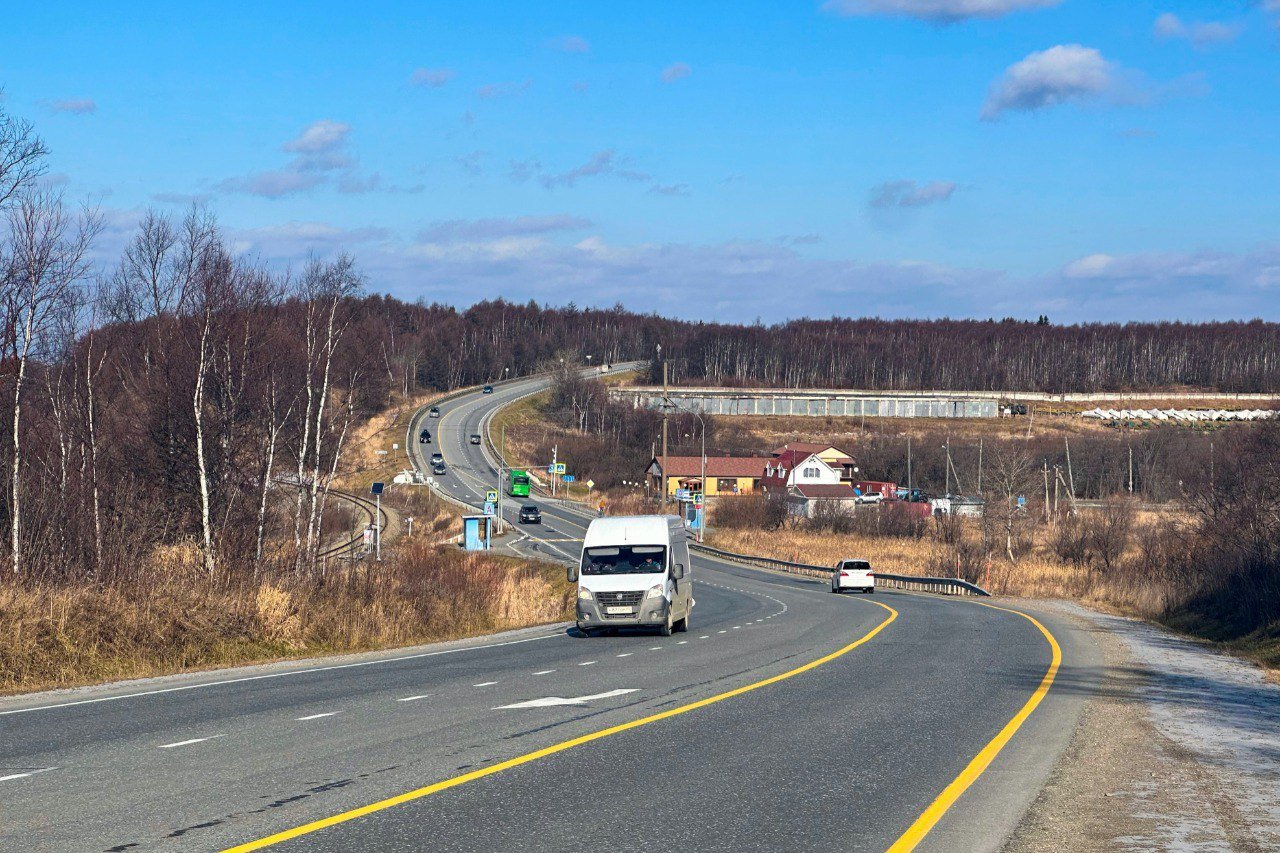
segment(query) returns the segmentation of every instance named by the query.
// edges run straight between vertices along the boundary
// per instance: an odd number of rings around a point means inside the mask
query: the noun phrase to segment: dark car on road
[[[434,406],[429,409],[428,414],[429,418],[440,418],[440,408]]]
[[[484,385],[482,391],[483,394],[489,394],[493,393],[493,387],[490,385]]]
[[[475,445],[479,445],[482,443],[481,434],[471,434],[469,438],[470,444]]]
[[[446,474],[446,467],[444,461],[438,461],[433,464],[432,469],[433,474],[438,476]]]
[[[431,443],[431,434],[429,430],[423,429],[420,433],[419,439],[420,443]]]
[[[432,454],[431,459],[432,464],[443,463],[443,457],[440,452],[436,452]]]
[[[541,524],[541,514],[539,508],[535,505],[523,505],[520,510],[520,522],[526,524]]]

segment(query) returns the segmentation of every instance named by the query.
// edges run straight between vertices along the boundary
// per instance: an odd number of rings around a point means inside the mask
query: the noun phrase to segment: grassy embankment
[[[214,583],[204,572],[194,543],[154,548],[128,583],[0,586],[0,695],[292,658],[387,648],[444,640],[563,620],[571,615],[572,592],[560,567],[483,554],[467,554],[450,545],[433,544],[453,531],[457,512],[418,486],[388,488],[383,504],[415,517],[413,537],[385,549],[383,564],[329,562],[326,574],[294,573],[285,536],[271,544],[272,559],[256,572],[249,566],[222,566]],[[373,452],[402,441],[411,411],[430,398],[403,402],[354,429],[348,440],[349,466],[340,477],[340,487],[365,494],[374,479],[387,481],[407,464]],[[274,515],[282,531],[290,524],[292,494],[282,490]],[[330,528],[332,538],[365,521],[362,516],[346,512],[346,521]],[[335,501],[328,511],[344,518]]]
[[[1076,565],[1058,558],[1052,551],[1047,527],[1037,530],[1031,551],[1012,563],[1002,556],[992,557],[976,581],[994,594],[1029,598],[1074,600],[1105,612],[1136,617],[1159,623],[1191,638],[1212,642],[1223,650],[1257,661],[1275,677],[1280,675],[1280,624],[1241,635],[1231,630],[1229,620],[1215,616],[1174,580],[1154,576],[1125,566],[1138,561],[1143,531],[1174,523],[1170,516],[1140,511],[1134,538],[1120,559],[1119,569],[1107,572],[1091,565]],[[774,530],[712,528],[707,544],[733,552],[826,566],[845,558],[868,559],[875,568],[892,574],[953,576],[961,574],[948,566],[952,550],[933,537],[915,538],[881,537],[790,529]]]

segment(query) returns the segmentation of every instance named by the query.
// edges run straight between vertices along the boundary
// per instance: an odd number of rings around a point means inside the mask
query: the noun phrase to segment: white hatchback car
[[[874,593],[874,577],[870,562],[863,560],[843,560],[836,564],[831,581],[831,593],[840,593],[846,590],[851,590],[869,593]]]

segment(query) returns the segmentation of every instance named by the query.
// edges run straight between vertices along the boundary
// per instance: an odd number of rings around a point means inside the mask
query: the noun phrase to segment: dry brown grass
[[[870,561],[875,569],[894,574],[923,576],[934,574],[958,577],[963,573],[958,566],[949,566],[954,554],[945,544],[932,537],[915,539],[817,533],[802,529],[760,530],[711,529],[708,544],[725,550],[823,566],[833,565],[840,559],[864,559]],[[1039,529],[1031,552],[1012,563],[1000,555],[987,560],[976,582],[994,594],[1036,598],[1062,598],[1080,600],[1110,611],[1151,618],[1166,611],[1169,591],[1157,583],[1134,583],[1130,576],[1109,576],[1087,566],[1075,566],[1056,558],[1047,545],[1048,528]],[[1143,524],[1165,523],[1156,513],[1142,513],[1140,519]]]
[[[280,659],[412,645],[568,619],[573,595],[561,568],[486,555],[473,555],[416,541],[382,564],[356,564],[322,579],[295,579],[291,573],[255,584],[247,580],[210,586],[190,557],[194,550],[179,548],[156,554],[149,580],[116,587],[89,585],[73,588],[0,584],[0,693],[30,691]]]

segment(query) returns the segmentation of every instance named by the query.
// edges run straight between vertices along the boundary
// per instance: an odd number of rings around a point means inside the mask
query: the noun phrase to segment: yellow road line
[[[821,666],[846,654],[871,640],[898,617],[898,610],[877,601],[868,601],[890,612],[889,616],[860,638],[837,650],[786,672],[725,692],[681,706],[574,738],[483,768],[460,775],[361,807],[312,822],[227,849],[222,853],[247,853],[405,803],[522,765],[588,743],[701,708],[780,682]]]
[[[1033,694],[1017,713],[988,744],[984,747],[889,849],[887,853],[905,853],[914,849],[958,799],[981,775],[1043,700],[1054,680],[1062,659],[1061,648],[1052,633],[1034,617],[1020,611],[976,601],[971,603],[1018,615],[1030,621],[1043,635],[1049,643],[1052,653],[1051,663]]]

